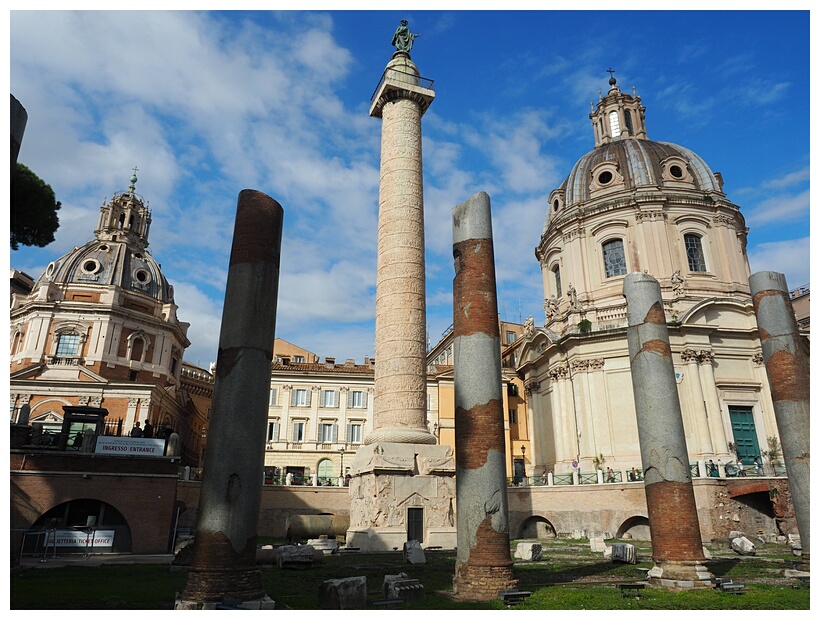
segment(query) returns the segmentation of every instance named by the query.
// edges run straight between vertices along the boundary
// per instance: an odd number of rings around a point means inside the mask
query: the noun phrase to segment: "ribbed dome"
[[[95,239],[50,263],[44,273],[38,280],[36,288],[42,283],[49,282],[60,285],[66,284],[97,285],[104,287],[115,286],[149,296],[164,304],[173,303],[173,288],[162,274],[161,267],[145,249],[135,248],[124,242]]]
[[[719,181],[703,159],[689,149],[672,143],[651,141],[644,139],[623,139],[597,147],[579,159],[561,187],[565,194],[565,206],[569,207],[589,201],[593,197],[591,187],[595,180],[593,175],[603,162],[614,163],[618,172],[623,178],[622,190],[632,190],[648,186],[661,188],[665,186],[684,187],[701,191],[721,191]],[[664,174],[664,164],[672,161],[673,174]],[[679,170],[673,169],[676,162]],[[678,180],[676,173],[682,175]],[[679,164],[685,164],[685,169]]]
[[[102,204],[97,228],[94,232],[95,239],[73,250],[59,259],[49,264],[44,274],[39,278],[35,288],[47,283],[59,285],[73,284],[88,287],[116,287],[148,296],[164,304],[173,304],[173,287],[169,285],[158,264],[147,250],[151,215],[146,202],[135,191],[137,176],[133,175],[127,192],[117,192],[110,201]]]

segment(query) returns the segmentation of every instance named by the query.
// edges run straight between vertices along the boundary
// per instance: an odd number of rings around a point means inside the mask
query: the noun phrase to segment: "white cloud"
[[[748,255],[752,273],[763,271],[772,271],[785,274],[788,286],[794,288],[810,283],[810,236],[781,241],[761,243],[749,248]]]
[[[763,187],[770,188],[783,188],[809,180],[811,175],[810,167],[807,166],[790,173],[788,173],[779,178],[773,179],[763,183]]]
[[[808,189],[794,196],[786,195],[775,196],[767,198],[746,213],[746,220],[749,225],[760,226],[775,223],[780,224],[792,222],[808,216],[810,203],[810,193]]]

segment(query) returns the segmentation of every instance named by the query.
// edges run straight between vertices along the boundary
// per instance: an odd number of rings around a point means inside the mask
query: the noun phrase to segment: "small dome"
[[[593,193],[598,187],[604,188],[615,179],[608,175],[618,174],[618,187],[626,191],[648,186],[662,188],[666,186],[693,189],[703,192],[721,192],[720,182],[703,159],[689,149],[672,143],[651,141],[644,139],[623,139],[599,146],[580,158],[561,187],[565,196],[565,204],[568,208],[594,198]]]

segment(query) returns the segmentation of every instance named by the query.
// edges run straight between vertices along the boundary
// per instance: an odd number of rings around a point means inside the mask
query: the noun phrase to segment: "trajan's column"
[[[382,119],[376,290],[375,385],[373,430],[365,437],[365,445],[358,452],[351,471],[351,522],[346,545],[366,550],[400,549],[407,540],[417,540],[422,544],[453,548],[456,544],[454,464],[451,448],[439,445],[427,427],[426,366],[426,320],[421,118],[435,96],[431,81],[421,77],[409,54],[415,38],[404,19],[392,38],[396,49],[371,100],[370,116]]]

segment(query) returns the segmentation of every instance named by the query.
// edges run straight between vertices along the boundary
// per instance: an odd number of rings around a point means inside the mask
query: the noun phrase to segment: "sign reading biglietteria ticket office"
[[[155,457],[164,456],[165,443],[164,439],[99,436],[97,438],[95,453],[119,456],[140,456]]]
[[[53,531],[49,531],[47,535],[46,546],[53,545],[60,547],[78,547],[89,548],[112,547],[115,534],[115,530],[72,530],[58,529]]]

